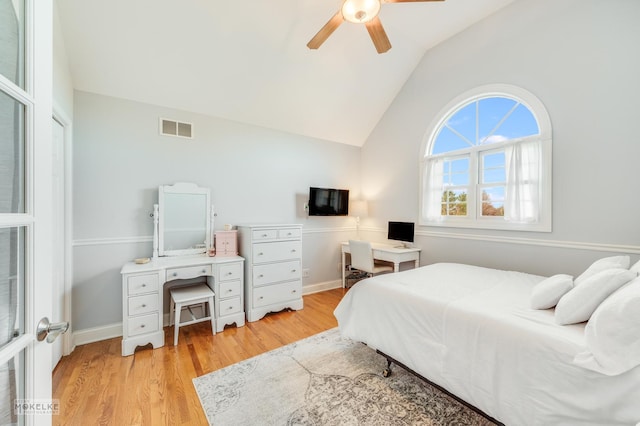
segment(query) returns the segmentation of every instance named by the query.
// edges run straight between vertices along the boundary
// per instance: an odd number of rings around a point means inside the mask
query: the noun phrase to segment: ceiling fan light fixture
[[[341,12],[345,20],[354,23],[365,23],[370,21],[376,17],[380,11],[381,5],[380,0],[345,0],[342,6]]]

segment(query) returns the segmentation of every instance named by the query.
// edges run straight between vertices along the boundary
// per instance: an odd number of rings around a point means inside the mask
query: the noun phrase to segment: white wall
[[[210,188],[217,213],[215,228],[221,230],[224,224],[255,223],[303,223],[303,267],[310,269],[311,276],[303,281],[304,286],[339,280],[339,241],[346,239],[354,232],[355,223],[353,218],[308,218],[302,204],[307,201],[309,186],[325,186],[351,189],[353,197],[358,195],[360,180],[360,148],[308,138],[196,114],[83,92],[76,91],[74,102],[74,251],[73,322],[75,331],[119,323],[122,317],[120,269],[124,263],[138,257],[151,256],[152,220],[150,214],[157,199],[157,186],[183,181]],[[158,117],[193,123],[195,136],[192,140],[158,135]]]
[[[53,7],[53,90],[54,108],[58,113],[62,113],[70,119],[73,115],[73,86],[72,77],[68,67],[68,59],[64,42],[61,25],[58,14],[57,7]]]
[[[425,131],[438,112],[452,99],[471,88],[492,83],[505,83],[520,86],[535,94],[548,109],[553,129],[553,233],[541,233],[419,228],[417,244],[423,248],[422,264],[440,261],[454,261],[518,270],[547,275],[560,272],[577,274],[593,259],[618,252],[640,253],[640,223],[636,213],[640,207],[635,188],[640,179],[640,145],[635,124],[640,116],[640,58],[638,54],[640,2],[633,0],[594,1],[570,0],[520,0],[429,51],[378,124],[362,150],[362,192],[370,201],[373,218],[364,219],[362,226],[370,229],[370,237],[380,239],[387,220],[418,220],[419,162]],[[448,232],[445,238],[434,237],[434,232]],[[505,242],[505,238],[517,238],[516,244]]]

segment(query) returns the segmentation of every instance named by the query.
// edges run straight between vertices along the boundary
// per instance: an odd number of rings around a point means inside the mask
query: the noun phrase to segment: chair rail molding
[[[117,244],[126,244],[149,243],[153,243],[153,236],[138,236],[136,237],[109,237],[97,238],[77,239],[72,242],[73,247],[86,246],[100,245]]]
[[[133,244],[153,242],[153,235],[148,236],[118,237],[84,238],[72,240],[72,247],[117,244]],[[356,231],[355,225],[353,226],[326,228],[311,228],[302,230],[302,235],[321,234],[326,234],[344,232],[352,232]]]
[[[585,242],[569,241],[545,239],[527,238],[464,233],[416,230],[415,235],[425,237],[471,240],[512,244],[528,245],[605,252],[619,252],[633,254],[640,254],[640,246]],[[134,237],[117,237],[77,239],[72,242],[72,247],[117,244],[153,243],[153,236],[136,236]],[[338,233],[343,232],[353,232],[357,229],[354,225],[349,227],[318,228],[302,229],[302,235]],[[360,227],[360,231],[373,232],[386,234],[386,229],[375,227]]]
[[[569,241],[546,239],[526,238],[490,235],[484,234],[476,234],[449,232],[444,232],[417,230],[414,235],[419,236],[433,238],[441,238],[471,240],[512,244],[528,245],[581,250],[608,252],[618,252],[632,254],[640,254],[640,246],[585,242]],[[386,229],[374,227],[362,228],[361,226],[360,231],[376,232],[386,234]]]

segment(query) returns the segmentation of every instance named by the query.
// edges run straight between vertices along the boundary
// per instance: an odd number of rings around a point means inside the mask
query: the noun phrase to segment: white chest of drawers
[[[123,276],[123,311],[126,312],[126,321],[123,314],[123,338],[129,337],[133,338],[140,335],[150,335],[153,339],[149,341],[156,346],[157,339],[162,332],[162,318],[159,307],[160,303],[161,284],[164,280],[159,271],[143,271],[136,272]]]
[[[245,259],[245,311],[249,322],[257,321],[270,312],[276,312],[287,308],[298,310],[303,308],[302,289],[302,244],[301,231],[302,225],[296,224],[280,224],[276,225],[238,225],[240,252]]]
[[[245,318],[245,313],[243,307],[243,279],[244,273],[243,262],[228,262],[226,263],[220,263],[216,269],[215,279],[216,285],[214,290],[215,294],[216,326],[216,331],[219,332],[223,330],[225,325],[235,323],[239,326],[244,324]]]
[[[122,356],[132,355],[136,347],[150,343],[156,348],[164,345],[164,335],[163,288],[165,283],[177,280],[205,277],[208,285],[214,290],[215,317],[216,331],[221,332],[226,325],[235,323],[239,327],[245,324],[243,296],[244,259],[238,256],[220,257],[211,257],[204,255],[163,257],[141,265],[131,262],[124,265],[121,271],[123,290],[123,329]]]

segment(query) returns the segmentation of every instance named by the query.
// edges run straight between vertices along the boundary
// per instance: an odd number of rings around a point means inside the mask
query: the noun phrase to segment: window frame
[[[454,98],[443,107],[428,127],[423,139],[419,164],[419,225],[424,226],[489,229],[540,232],[551,232],[552,228],[552,135],[551,122],[547,111],[542,102],[534,95],[523,88],[506,84],[491,84],[477,87],[467,91]],[[480,159],[483,153],[504,149],[509,145],[529,141],[539,141],[541,149],[541,161],[539,219],[536,223],[511,222],[506,220],[501,216],[482,216],[481,185],[481,170]],[[506,97],[517,101],[530,110],[538,124],[540,134],[483,145],[476,145],[466,148],[432,155],[430,154],[440,130],[451,116],[474,101],[491,97]],[[428,162],[435,158],[458,157],[465,154],[469,156],[470,191],[467,195],[467,216],[441,216],[437,219],[428,219],[424,205],[426,186],[425,170]]]
[[[469,195],[471,186],[471,173],[472,157],[470,153],[465,150],[463,151],[458,151],[453,155],[443,155],[441,158],[451,166],[454,161],[458,161],[466,159],[469,164],[469,169],[467,173],[468,181],[466,185],[457,185],[451,184],[448,186],[446,186],[447,190],[456,191],[463,189],[467,189],[466,210],[468,214],[470,203]],[[447,172],[443,171],[443,175],[449,175],[451,181],[452,175],[457,174],[451,169]],[[445,217],[460,217],[460,215],[448,215]],[[449,201],[445,205],[450,205]],[[442,202],[441,207],[442,209]]]

